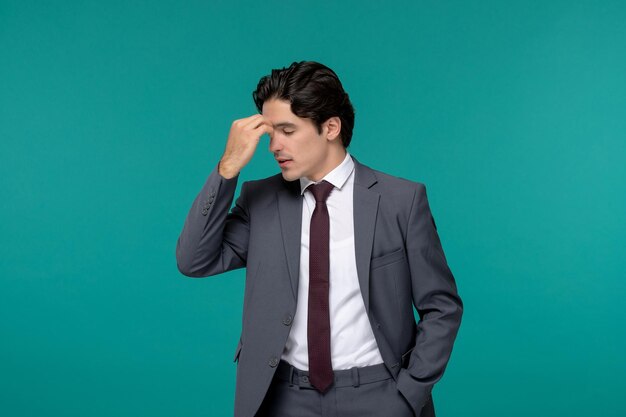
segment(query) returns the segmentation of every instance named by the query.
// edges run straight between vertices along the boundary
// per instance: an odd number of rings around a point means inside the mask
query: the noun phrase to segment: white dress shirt
[[[359,284],[356,265],[354,238],[353,201],[354,171],[354,163],[348,151],[346,156],[341,164],[327,174],[323,179],[335,185],[326,202],[328,208],[330,225],[329,258],[330,266],[329,309],[331,328],[331,359],[333,369],[337,370],[383,363],[366,311]],[[315,182],[305,177],[301,177],[300,182],[303,201],[300,263],[297,308],[282,358],[293,366],[302,370],[308,370],[307,318],[308,312],[310,222],[316,203],[311,191],[306,191],[306,187]]]

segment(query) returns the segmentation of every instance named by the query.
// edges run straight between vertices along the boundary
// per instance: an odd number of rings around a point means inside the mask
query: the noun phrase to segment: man
[[[209,176],[190,209],[176,247],[177,266],[184,275],[203,278],[246,266],[242,330],[235,356],[237,363],[235,417],[382,416],[435,416],[431,390],[444,373],[460,324],[463,306],[440,243],[423,184],[395,177],[367,167],[347,152],[354,124],[354,109],[335,72],[320,63],[303,60],[261,78],[253,97],[260,114],[233,121],[224,154]],[[251,159],[262,135],[270,135],[270,149],[282,172],[261,180],[244,182],[234,207],[229,212],[240,171]],[[421,319],[416,325],[413,304]]]

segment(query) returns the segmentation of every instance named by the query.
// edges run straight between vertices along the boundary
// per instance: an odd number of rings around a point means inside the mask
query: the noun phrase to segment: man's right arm
[[[239,175],[220,168],[218,163],[211,173],[191,206],[176,246],[176,258],[179,271],[186,276],[195,277],[206,277],[246,266],[249,234],[249,221],[248,210],[245,198],[246,182],[242,186],[241,192],[230,212],[229,212],[234,196]]]
[[[179,271],[185,275],[192,277],[205,277],[244,267],[247,260],[249,233],[249,216],[246,198],[246,182],[242,186],[241,193],[230,213],[229,209],[232,203],[240,171],[252,158],[261,137],[264,133],[272,134],[274,128],[263,115],[257,114],[249,117],[233,121],[228,137],[225,150],[220,161],[210,174],[202,189],[194,201],[186,219],[176,247],[176,258]]]

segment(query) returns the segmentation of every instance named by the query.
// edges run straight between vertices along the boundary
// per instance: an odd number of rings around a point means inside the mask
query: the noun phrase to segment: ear
[[[327,139],[331,140],[335,140],[339,136],[341,129],[341,119],[336,116],[330,118],[324,123],[324,127],[327,131],[326,135]]]

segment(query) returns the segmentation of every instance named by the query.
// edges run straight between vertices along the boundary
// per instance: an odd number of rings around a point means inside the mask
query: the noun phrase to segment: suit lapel
[[[380,194],[374,190],[370,189],[377,181],[375,174],[370,168],[360,163],[352,156],[355,166],[355,175],[353,199],[354,232],[355,252],[357,271],[360,286],[365,305],[365,309],[369,312],[369,298],[370,264],[377,213],[379,204]]]
[[[301,241],[302,206],[303,200],[300,191],[299,180],[291,181],[287,181],[283,180],[285,187],[277,192],[278,209],[281,226],[281,230],[288,267],[294,300],[297,300],[297,296],[299,276]]]
[[[355,166],[355,173],[353,199],[354,237],[357,272],[362,295],[364,300],[366,311],[369,311],[369,269],[373,244],[374,232],[380,196],[376,191],[370,189],[377,181],[375,174],[370,168],[360,163],[352,156]],[[300,261],[302,209],[303,200],[300,190],[299,180],[284,182],[285,187],[277,192],[278,209],[285,252],[294,300],[297,300]]]

